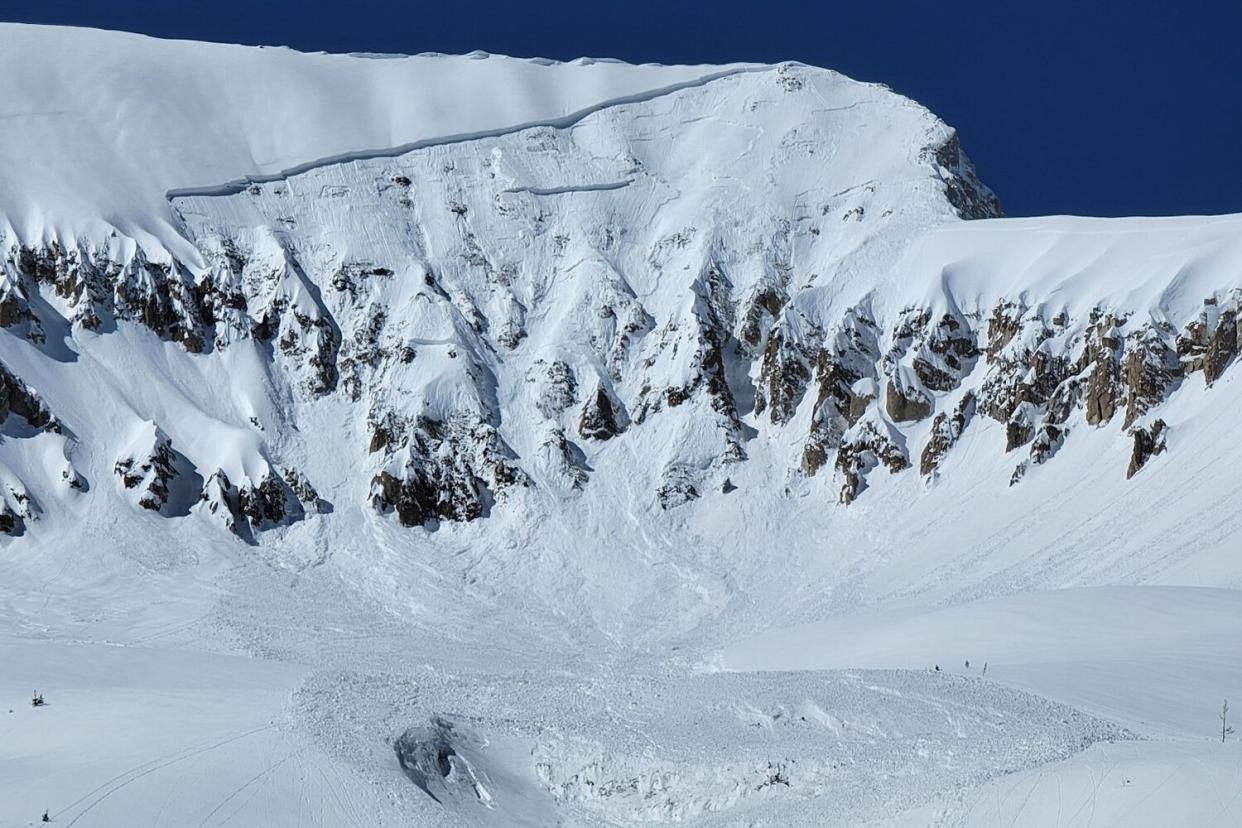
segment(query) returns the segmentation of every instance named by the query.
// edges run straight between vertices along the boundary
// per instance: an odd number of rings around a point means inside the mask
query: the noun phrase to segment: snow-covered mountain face
[[[418,652],[477,666],[497,651],[529,670],[549,648],[592,664],[687,647],[675,660],[699,664],[738,633],[893,601],[952,602],[1048,587],[1165,581],[1239,581],[1217,528],[1237,512],[1223,488],[1200,482],[1228,429],[1242,297],[1242,219],[1007,219],[944,122],[891,90],[807,66],[662,67],[433,56],[379,59],[153,41],[121,34],[0,26],[0,76],[22,80],[0,103],[0,375],[6,416],[0,448],[0,541],[19,581],[55,583],[68,569],[57,550],[87,546],[95,580],[110,583],[113,560],[162,571],[220,559],[262,562],[364,597],[370,618],[399,618],[426,636]],[[557,745],[541,771],[544,788],[617,821],[654,815],[628,800],[599,802],[596,784],[643,772],[638,754],[605,769],[584,745]],[[672,782],[664,818],[734,805],[737,776],[780,780],[783,770],[728,767],[705,788]],[[258,627],[254,609],[243,588],[222,621],[241,650],[337,663]],[[417,744],[450,738],[454,725],[440,721]],[[1168,506],[1168,520],[1138,521]]]
[[[1211,261],[1233,228],[1128,222],[961,222],[999,216],[1000,203],[979,180],[951,130],[917,105],[882,88],[793,64],[719,71],[522,126],[340,157],[217,187],[172,190],[161,208],[118,198],[123,214],[66,224],[8,216],[0,322],[29,369],[7,372],[12,411],[28,431],[58,431],[64,463],[9,463],[4,522],[12,534],[69,500],[96,497],[78,467],[108,465],[139,507],[177,518],[202,512],[247,541],[326,509],[319,492],[421,530],[518,508],[555,512],[591,489],[593,474],[624,479],[627,498],[665,511],[693,506],[706,491],[729,491],[756,444],[779,447],[764,458],[765,489],[792,479],[819,478],[822,509],[855,502],[878,474],[936,477],[977,418],[1004,426],[991,450],[1011,458],[1014,485],[1085,428],[1125,429],[1134,437],[1130,476],[1166,446],[1168,425],[1153,413],[1192,373],[1214,383],[1236,352],[1239,320],[1228,271]],[[40,357],[72,365],[119,332],[131,341],[122,351],[150,404],[121,401],[125,416],[90,438],[101,399],[125,395],[106,377],[73,376],[72,385],[91,385],[89,410],[47,403],[32,372]],[[142,170],[67,170],[54,185],[90,192],[97,178],[134,192],[151,189]],[[187,180],[220,163],[180,161]],[[175,237],[126,231],[167,221]],[[30,197],[18,181],[10,203]],[[152,360],[176,366],[162,377]]]
[[[905,307],[900,321],[877,316],[875,275],[895,268],[911,234],[944,222],[999,214],[996,198],[978,182],[953,133],[925,110],[889,92],[821,70],[790,65],[719,72],[530,126],[355,159],[338,159],[218,188],[173,191],[164,207],[178,236],[170,241],[122,229],[158,225],[162,215],[66,229],[50,225],[33,237],[12,221],[4,242],[3,326],[38,352],[63,362],[119,329],[177,345],[178,381],[219,394],[207,372],[229,366],[232,400],[198,398],[186,412],[171,412],[145,369],[136,371],[159,410],[136,411],[100,444],[64,435],[65,467],[53,481],[36,469],[14,469],[7,518],[16,532],[77,481],[81,454],[115,454],[115,476],[143,508],[171,515],[205,512],[245,540],[321,511],[325,469],[350,470],[332,499],[359,503],[410,528],[485,518],[528,488],[556,506],[588,488],[593,470],[624,466],[632,495],[673,510],[722,485],[752,440],[802,432],[802,460],[787,470],[814,476],[834,453],[851,499],[878,456],[895,469],[910,464],[894,423],[927,419],[935,392],[953,392],[976,361],[975,337],[965,316]],[[92,416],[86,412],[46,416],[41,406],[31,429]],[[329,410],[343,421],[329,435],[314,418]],[[889,401],[867,406],[887,380]]]

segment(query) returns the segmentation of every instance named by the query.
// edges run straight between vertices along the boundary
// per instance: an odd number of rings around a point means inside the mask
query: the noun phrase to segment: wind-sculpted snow
[[[7,24],[0,27],[0,74],[9,81],[0,108],[0,158],[22,160],[0,169],[0,222],[29,242],[58,236],[63,242],[114,231],[185,253],[169,220],[165,194],[170,190],[205,187],[252,177],[262,179],[361,154],[391,154],[417,145],[511,130],[525,124],[557,122],[610,101],[634,99],[750,67],[745,65],[682,67],[585,60],[563,63],[483,54],[395,56],[382,60],[347,55],[303,54],[292,50],[163,40],[119,32]]]
[[[349,151],[301,163],[272,173],[253,175],[216,185],[170,189],[165,195],[169,200],[199,196],[225,196],[237,194],[254,185],[275,182],[319,168],[351,162],[398,157],[425,148],[485,139],[541,127],[563,130],[570,128],[596,112],[610,107],[639,103],[709,83],[718,79],[745,72],[768,71],[767,66],[741,66],[734,68],[706,72],[700,76],[673,84],[605,100],[563,116],[514,124],[503,124],[494,128],[459,134],[436,135],[393,147]],[[617,189],[629,183],[622,181],[608,184],[586,185],[586,189]],[[571,192],[578,188],[571,187],[536,194],[554,194],[558,192]]]

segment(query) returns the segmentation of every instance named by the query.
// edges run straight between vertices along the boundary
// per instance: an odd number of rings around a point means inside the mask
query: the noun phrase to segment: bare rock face
[[[53,240],[41,246],[23,246],[9,252],[6,264],[27,283],[27,296],[41,285],[49,287],[71,307],[70,320],[75,326],[98,331],[106,322],[122,319],[139,323],[166,339],[177,342],[191,352],[203,351],[202,329],[205,323],[200,314],[198,287],[190,273],[176,261],[152,261],[140,246],[121,258],[110,248],[96,249],[85,243],[70,247]]]
[[[217,470],[207,481],[203,489],[201,500],[207,512],[220,521],[227,530],[247,541],[253,540],[249,525],[243,521],[238,501],[237,491],[223,470]]]
[[[901,472],[910,465],[901,436],[895,429],[877,418],[862,421],[847,432],[837,452],[836,469],[844,481],[839,496],[842,504],[852,503],[866,486],[866,479],[869,473],[881,464],[891,473]]]
[[[0,503],[0,533],[12,537],[18,537],[25,533],[25,524],[23,519],[18,512],[13,509],[8,503]]]
[[[1203,309],[1198,320],[1190,324],[1178,341],[1177,348],[1188,373],[1202,369],[1206,385],[1211,385],[1219,378],[1238,352],[1238,298],[1235,294],[1223,305],[1214,296],[1205,300]]]
[[[1043,425],[1061,426],[1068,422],[1076,413],[1085,407],[1084,397],[1087,386],[1087,382],[1081,373],[1066,379],[1056,387],[1044,406]]]
[[[344,338],[338,351],[336,369],[339,374],[339,384],[349,399],[356,402],[362,399],[364,393],[367,373],[376,370],[394,356],[384,344],[382,337],[387,317],[386,311],[382,308],[372,308],[365,316],[365,321],[354,328],[350,336]],[[280,341],[282,349],[288,347],[287,353],[291,355],[306,353],[296,344],[294,335],[288,335]],[[400,358],[407,363],[415,358],[415,352],[411,349],[408,357],[404,355]]]
[[[39,506],[20,483],[14,482],[6,486],[0,497],[0,533],[13,537],[18,537],[25,534],[29,522],[35,520],[40,514]]]
[[[994,308],[987,327],[987,342],[985,353],[989,362],[994,361],[1012,341],[1021,329],[1024,310],[1022,306],[1012,302],[1001,301]]]
[[[1153,323],[1145,326],[1127,337],[1123,376],[1126,389],[1126,410],[1123,427],[1128,428],[1141,416],[1162,402],[1182,378],[1182,366],[1172,340],[1172,333],[1168,326]]]
[[[335,388],[340,337],[333,319],[317,298],[318,292],[272,234],[255,231],[242,238],[214,237],[197,240],[211,268],[196,277],[180,261],[152,259],[141,245],[122,255],[110,246],[97,249],[84,242],[72,247],[53,240],[39,246],[15,246],[4,254],[3,268],[16,276],[0,294],[0,322],[7,327],[29,322],[28,339],[42,341],[42,329],[26,298],[45,286],[70,306],[69,322],[86,330],[103,330],[122,320],[138,324],[194,353],[225,348],[243,339],[272,342],[311,396],[319,396]]]
[[[938,469],[948,451],[954,446],[974,416],[976,404],[975,394],[967,392],[954,409],[951,415],[944,412],[937,414],[932,424],[930,437],[920,459],[920,474],[924,476],[930,475]]]
[[[28,329],[27,338],[37,338],[38,321],[30,307],[29,295],[23,285],[19,274],[0,265],[0,327],[10,329],[24,324]],[[13,260],[16,252],[11,250],[4,258],[7,262]]]
[[[1006,452],[1025,444],[1034,437],[1038,426],[1050,409],[1065,408],[1062,384],[1075,374],[1074,364],[1063,347],[1053,346],[1069,323],[1063,313],[1048,321],[1038,312],[1028,313],[1012,303],[997,304],[989,321],[987,355],[989,368],[982,385],[979,397],[979,410],[1006,425]],[[1061,415],[1053,414],[1053,421]]]
[[[940,178],[948,199],[963,219],[996,218],[1004,215],[1000,202],[996,195],[978,179],[974,165],[962,150],[958,136],[955,131],[941,144],[924,150],[925,160],[934,161],[933,166]]]
[[[238,506],[241,513],[249,522],[253,529],[260,529],[295,521],[304,516],[300,502],[287,482],[282,478],[269,472],[257,485],[238,487]]]
[[[936,392],[946,392],[957,388],[973,368],[979,354],[974,335],[965,317],[955,311],[943,313],[934,323],[928,311],[913,306],[902,312],[890,335],[891,346],[881,360],[880,370],[887,378],[884,407],[890,419],[898,423],[918,422],[932,415],[935,407],[934,396]],[[853,411],[853,418],[861,417],[861,411]]]
[[[913,422],[925,419],[932,413],[932,402],[929,396],[907,377],[899,377],[888,380],[886,394],[886,410],[890,418],[896,422]]]
[[[1215,382],[1223,373],[1226,367],[1238,352],[1238,328],[1236,311],[1229,310],[1222,313],[1215,330],[1209,339],[1203,358],[1203,368],[1206,382],[1210,384]]]
[[[492,425],[466,415],[457,415],[446,422],[420,417],[388,447],[388,460],[371,483],[371,504],[380,513],[395,512],[400,523],[406,526],[425,526],[441,520],[467,521],[486,516],[494,502],[514,485],[529,485],[529,479],[513,462],[513,454]]]
[[[1122,339],[1117,332],[1119,325],[1118,320],[1110,314],[1092,326],[1089,331],[1083,357],[1089,371],[1085,400],[1085,413],[1088,424],[1097,425],[1110,421],[1119,406],[1120,395]]]
[[[4,366],[0,364],[0,424],[11,414],[21,417],[34,430],[60,433],[61,428],[60,424],[36,392],[31,389]]]
[[[789,333],[777,325],[769,334],[763,354],[759,378],[755,391],[754,410],[756,414],[768,413],[769,421],[776,426],[790,421],[810,382],[813,357],[806,347],[796,340],[791,340]]]
[[[1009,485],[1013,486],[1021,480],[1031,466],[1043,464],[1055,454],[1063,445],[1068,429],[1054,424],[1046,423],[1038,428],[1034,438],[1031,442],[1028,459],[1019,463],[1011,477]]]
[[[36,391],[28,386],[5,366],[0,363],[0,423],[5,435],[29,437],[45,434],[62,434],[64,429]],[[29,522],[37,518],[41,510],[22,482],[14,477],[0,494],[0,533],[15,537],[25,534]],[[71,488],[85,488],[85,482],[66,458],[62,473],[72,475],[67,481]]]
[[[723,438],[717,462],[740,462],[753,431],[743,426],[735,393],[753,390],[756,426],[807,429],[799,468],[809,477],[830,463],[842,477],[841,501],[851,503],[865,488],[868,473],[881,464],[895,472],[910,465],[905,442],[908,425],[934,417],[918,463],[921,475],[934,475],[977,411],[1004,424],[1006,452],[1025,448],[1011,483],[1056,455],[1078,422],[1105,428],[1120,411],[1136,442],[1130,476],[1163,447],[1162,430],[1132,428],[1167,399],[1187,374],[1201,369],[1209,386],[1223,375],[1240,350],[1239,295],[1204,300],[1203,312],[1180,333],[1167,323],[1099,309],[1086,320],[1070,320],[1068,312],[1001,299],[982,321],[955,308],[906,307],[882,328],[866,302],[851,308],[838,323],[808,317],[805,303],[790,296],[789,271],[776,270],[736,298],[727,272],[708,258],[689,286],[686,307],[659,328],[623,280],[606,281],[587,301],[595,311],[587,349],[600,375],[579,377],[569,359],[536,360],[526,373],[532,407],[549,422],[531,457],[541,481],[568,495],[590,484],[591,470],[576,437],[605,442],[691,400],[702,401]],[[372,406],[370,451],[377,456],[370,500],[408,526],[484,517],[512,486],[529,484],[513,452],[500,437],[493,365],[480,356],[523,347],[525,316],[499,299],[495,307],[449,291],[429,273],[427,293],[466,320],[477,340],[458,342],[477,400],[454,412],[419,418],[401,407],[418,396],[376,397],[395,369],[416,359],[413,345],[394,329],[389,307],[368,298],[368,290],[394,277],[390,267],[345,261],[328,289],[353,312],[342,331],[295,250],[259,227],[236,234],[199,237],[208,270],[195,277],[180,264],[152,261],[140,250],[116,261],[86,246],[67,247],[57,242],[9,250],[0,284],[0,323],[38,342],[43,323],[28,297],[52,290],[72,309],[72,324],[103,331],[121,319],[141,325],[191,351],[229,348],[243,339],[257,342],[308,397],[337,393]],[[220,471],[200,488],[206,507],[242,538],[331,508],[296,469],[236,485]],[[114,472],[143,508],[165,514],[185,464],[162,432],[141,450],[119,458]],[[16,415],[37,431],[60,432],[61,426],[36,392],[0,365],[0,416]],[[695,499],[707,484],[703,465],[688,466],[670,459],[656,481],[657,497],[666,510]],[[998,207],[976,192],[945,145],[946,189],[958,188],[962,211],[981,216]],[[488,261],[481,236],[473,254],[501,288],[513,277],[512,267]],[[937,406],[966,383],[972,383],[953,410],[937,412]],[[64,478],[71,487],[86,485],[75,472]]]
[[[1024,401],[1019,403],[1014,409],[1006,423],[1006,442],[1005,451],[1009,452],[1027,443],[1033,438],[1035,430],[1041,415],[1039,408],[1033,403]]]
[[[126,453],[115,461],[114,471],[124,488],[135,491],[138,497],[137,503],[141,508],[156,512],[163,512],[169,501],[171,487],[177,477],[176,458],[170,438],[157,426],[151,424],[149,429],[132,442]]]
[[[1054,455],[1063,444],[1068,429],[1054,425],[1045,424],[1040,429],[1030,448],[1031,461],[1035,464],[1042,464]]]
[[[329,503],[320,497],[318,493],[307,477],[300,470],[289,468],[284,470],[282,477],[297,501],[306,512],[323,513],[330,511],[331,507]]]
[[[954,390],[973,368],[979,353],[968,320],[958,312],[945,312],[933,323],[929,311],[915,307],[902,312],[890,335],[891,345],[882,362],[881,371],[892,378],[886,402],[890,415],[898,419],[893,411],[902,412],[899,421],[918,421],[930,415],[932,407],[932,392],[944,392]]]
[[[965,376],[972,371],[979,354],[973,331],[965,318],[959,314],[945,312],[935,325],[919,327],[912,365],[914,372],[925,387],[934,391],[945,392],[958,387]],[[919,316],[925,320],[928,314],[923,313]]]
[[[583,406],[578,427],[579,434],[586,439],[605,441],[619,434],[622,429],[618,421],[613,399],[601,382],[593,395],[589,396]]]
[[[879,358],[878,334],[876,326],[864,309],[856,307],[848,313],[840,328],[819,352],[816,362],[816,381],[818,392],[812,416],[810,432],[803,451],[801,467],[804,474],[813,475],[826,463],[831,452],[839,447],[844,433],[859,420],[875,396],[874,390],[878,375],[876,363]]]
[[[768,340],[769,333],[779,317],[782,309],[788,300],[783,291],[774,286],[766,285],[757,289],[746,305],[742,317],[742,322],[738,337],[744,348],[753,356],[758,353],[761,345]]]
[[[1166,423],[1162,419],[1157,419],[1147,428],[1135,427],[1130,430],[1134,443],[1130,462],[1127,472],[1127,480],[1141,470],[1150,458],[1166,451],[1166,441],[1168,430]]]
[[[257,482],[233,483],[223,470],[217,470],[208,480],[202,491],[201,500],[207,512],[220,520],[227,529],[249,544],[257,541],[257,532],[295,522],[305,517],[305,510],[288,482],[283,478],[270,471]]]

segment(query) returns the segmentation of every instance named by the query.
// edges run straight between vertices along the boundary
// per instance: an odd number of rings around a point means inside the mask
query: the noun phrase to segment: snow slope
[[[81,235],[107,225],[140,239],[150,234],[165,244],[176,240],[168,227],[166,191],[272,174],[319,159],[356,154],[557,120],[611,100],[645,96],[662,89],[695,83],[742,68],[637,66],[585,59],[568,64],[476,54],[465,56],[364,57],[300,53],[284,48],[262,48],[160,40],[133,34],[3,23],[0,68],[9,83],[0,110],[0,155],[22,163],[4,165],[0,211],[23,238],[37,239],[46,234]]]
[[[1242,573],[1234,553],[1242,217],[1156,219],[1004,218],[947,124],[890,90],[806,65],[679,67],[439,56],[376,58],[160,41],[118,33],[0,25],[0,76],[20,80],[0,104],[0,336],[0,694],[0,824],[31,824],[46,807],[60,823],[265,824],[942,824],[1233,823],[1240,802],[1236,742],[1212,742],[1219,702],[1242,687],[1233,661]]]
[[[721,658],[724,668],[738,670],[830,670],[846,668],[932,669],[1023,689],[1118,723],[1152,741],[1097,746],[1067,762],[948,797],[928,809],[906,815],[912,825],[948,820],[970,825],[1006,824],[1109,825],[1232,824],[1242,817],[1242,799],[1236,773],[1242,754],[1236,742],[1223,744],[1212,738],[1223,699],[1241,697],[1242,673],[1232,654],[1242,630],[1242,598],[1236,590],[1178,587],[1095,587],[1030,593],[939,608],[885,609],[764,634],[731,646]]]

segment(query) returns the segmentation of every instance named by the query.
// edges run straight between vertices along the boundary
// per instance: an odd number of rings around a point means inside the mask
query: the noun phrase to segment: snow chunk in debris
[[[465,797],[486,804],[491,801],[491,795],[484,784],[483,778],[465,754],[469,749],[481,745],[481,740],[470,732],[439,716],[433,716],[428,724],[408,729],[393,744],[400,768],[415,784],[433,799],[443,804],[460,802]]]

